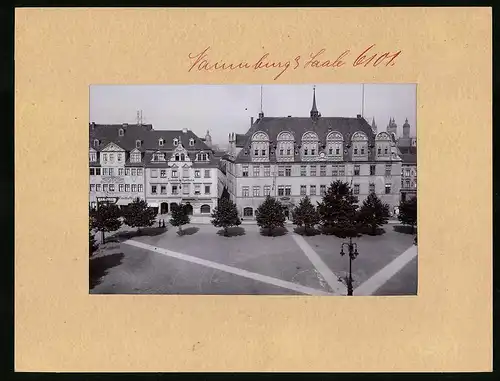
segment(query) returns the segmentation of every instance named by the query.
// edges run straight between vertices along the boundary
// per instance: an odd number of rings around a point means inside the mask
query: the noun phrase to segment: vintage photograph
[[[311,295],[329,296],[418,295],[416,84],[362,84],[248,85],[93,85],[89,87],[89,293],[94,294]]]

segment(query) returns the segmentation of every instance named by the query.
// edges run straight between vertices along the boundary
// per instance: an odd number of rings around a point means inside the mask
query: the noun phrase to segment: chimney
[[[288,115],[288,118],[291,118],[291,115]]]
[[[251,122],[251,126],[253,126],[254,122],[254,117],[253,116],[250,118]]]
[[[357,114],[357,118],[360,119],[361,119],[361,114]]]
[[[95,122],[91,122],[91,126],[93,130],[95,127]]]
[[[124,124],[121,126],[126,127],[128,126],[128,123],[122,123]]]
[[[183,133],[187,133],[188,129],[187,128],[183,128],[182,131]]]

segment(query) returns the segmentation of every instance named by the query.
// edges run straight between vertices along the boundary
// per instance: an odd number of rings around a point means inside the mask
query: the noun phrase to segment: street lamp
[[[344,249],[344,245],[347,249],[349,256],[349,276],[347,282],[348,296],[352,296],[353,294],[352,277],[352,260],[353,260],[358,256],[357,245],[357,244],[352,242],[352,237],[349,237],[349,242],[345,242],[341,244],[341,248],[340,255],[343,256],[345,255]]]

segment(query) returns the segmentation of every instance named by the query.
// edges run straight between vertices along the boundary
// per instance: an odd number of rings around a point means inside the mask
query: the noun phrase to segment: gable
[[[390,135],[388,133],[384,132],[380,132],[380,133],[376,135],[376,140],[381,140],[390,141],[391,139]]]
[[[294,139],[293,135],[289,132],[287,131],[283,131],[278,135],[277,140],[294,140]]]
[[[111,142],[105,146],[102,150],[104,152],[124,152],[125,150],[116,144],[112,142]]]
[[[365,133],[358,131],[354,133],[352,137],[352,140],[363,141],[367,141],[368,139]]]
[[[329,133],[327,137],[327,140],[343,140],[343,136],[338,132],[337,131],[333,131]]]
[[[319,140],[318,136],[315,132],[309,131],[303,134],[305,135],[302,136],[302,140],[317,141]]]
[[[252,140],[255,141],[268,141],[269,139],[267,134],[261,131],[257,131],[252,137]]]

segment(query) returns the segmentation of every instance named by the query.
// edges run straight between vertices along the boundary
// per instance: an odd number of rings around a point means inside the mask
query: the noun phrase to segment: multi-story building
[[[401,159],[398,155],[395,141],[388,132],[375,133],[369,123],[359,115],[355,117],[322,117],[317,109],[315,91],[310,117],[264,117],[262,110],[256,122],[251,121],[251,128],[244,134],[229,134],[230,153],[225,159],[225,170],[226,186],[231,197],[235,202],[243,218],[254,218],[256,209],[268,194],[275,197],[290,211],[307,194],[314,204],[321,199],[326,190],[333,181],[341,180],[349,183],[360,203],[371,192],[375,192],[383,201],[391,206],[391,211],[399,202],[401,178]]]
[[[417,190],[417,158],[416,147],[411,146],[406,149],[400,148],[403,152],[400,156],[402,157],[401,187],[401,201],[405,201],[410,197],[416,196]]]
[[[95,206],[98,201],[107,197],[117,201],[117,205],[128,205],[136,196],[145,199],[151,208],[157,208],[160,214],[168,213],[173,205],[181,203],[186,204],[193,215],[209,215],[216,204],[218,195],[217,184],[219,159],[214,157],[211,149],[190,130],[154,130],[151,125],[100,125],[90,123],[90,205]]]

